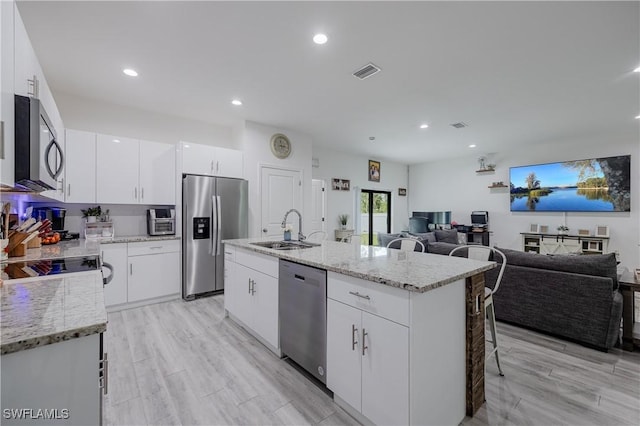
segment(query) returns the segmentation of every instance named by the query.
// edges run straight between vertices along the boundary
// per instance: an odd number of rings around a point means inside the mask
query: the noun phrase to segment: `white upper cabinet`
[[[140,189],[140,204],[146,204],[175,205],[175,145],[140,140],[139,144],[140,148],[139,181]]]
[[[66,193],[65,201],[69,203],[96,203],[96,134],[88,132],[66,129],[66,135],[65,148],[66,160],[65,171]]]
[[[15,17],[14,25],[15,61],[14,88],[15,94],[26,96],[33,95],[33,82],[34,76],[40,81],[44,80],[37,57],[31,43],[20,15],[16,8],[14,17]]]
[[[15,165],[14,152],[14,10],[14,1],[0,1],[0,114],[0,172],[1,174],[0,183],[12,187],[14,184],[14,163]]]
[[[239,178],[243,178],[243,155],[242,151],[186,142],[181,142],[182,156],[182,173],[230,177]]]
[[[139,145],[138,140],[121,137],[97,134],[96,148],[97,171],[96,182],[96,202],[107,204],[138,204],[140,196],[138,185],[139,165]]]

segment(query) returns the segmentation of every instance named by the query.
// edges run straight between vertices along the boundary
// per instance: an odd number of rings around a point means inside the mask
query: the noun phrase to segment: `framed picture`
[[[332,178],[332,189],[335,190],[341,190],[342,188],[342,179]]]
[[[539,233],[543,234],[547,234],[549,233],[549,229],[548,225],[540,225],[539,228]]]
[[[371,181],[376,182],[380,182],[380,163],[379,161],[369,160],[368,163],[369,164],[368,169],[369,170],[368,175],[368,180]]]
[[[529,232],[532,233],[538,233],[540,232],[540,228],[538,224],[530,224],[530,228]]]
[[[407,191],[406,188],[399,188],[398,191],[398,195],[401,196],[405,196],[407,195]]]
[[[589,236],[591,235],[591,231],[588,229],[578,229],[578,235],[581,236]]]
[[[341,190],[344,190],[349,191],[350,189],[350,180],[342,179],[341,182]]]
[[[609,237],[609,227],[604,225],[598,225],[596,226],[595,235],[597,237]]]

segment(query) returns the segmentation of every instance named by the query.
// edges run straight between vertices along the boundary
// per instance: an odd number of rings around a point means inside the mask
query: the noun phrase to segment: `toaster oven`
[[[175,209],[147,209],[147,231],[149,236],[168,235],[175,235]]]

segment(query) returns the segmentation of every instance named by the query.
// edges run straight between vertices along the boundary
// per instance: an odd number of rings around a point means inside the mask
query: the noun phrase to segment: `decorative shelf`
[[[495,169],[478,169],[480,170],[476,170],[476,173],[495,173]]]
[[[490,185],[492,186],[488,186],[488,188],[508,188],[508,186],[506,185]]]

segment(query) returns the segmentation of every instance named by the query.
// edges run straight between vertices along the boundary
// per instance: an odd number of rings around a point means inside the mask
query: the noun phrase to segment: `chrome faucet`
[[[296,209],[290,209],[290,210],[286,212],[284,218],[282,222],[282,225],[283,229],[286,225],[286,222],[289,214],[293,212],[294,212],[298,215],[299,221],[298,241],[302,241],[306,239],[306,238],[302,232],[302,217],[300,212]]]

